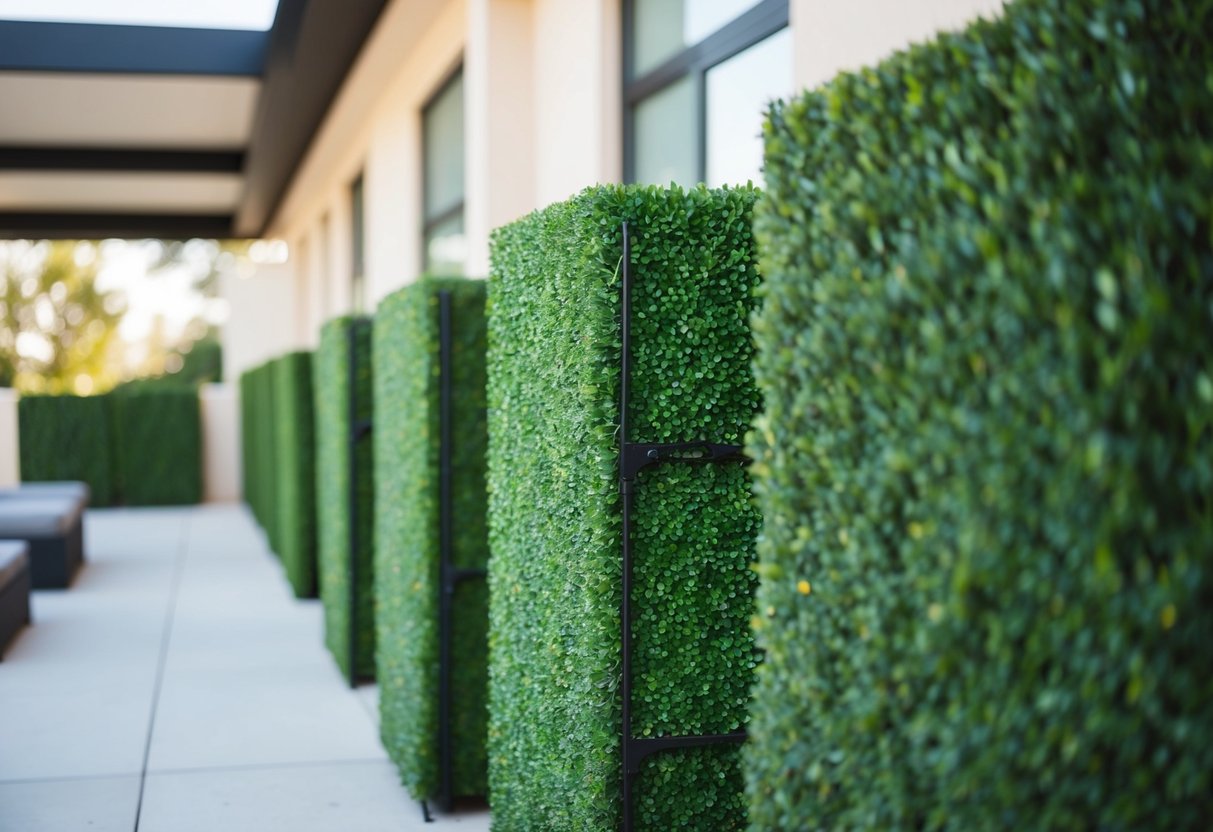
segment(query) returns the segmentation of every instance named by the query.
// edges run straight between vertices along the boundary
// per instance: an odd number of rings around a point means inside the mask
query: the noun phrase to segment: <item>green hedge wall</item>
[[[278,466],[278,404],[274,380],[276,360],[270,360],[259,369],[260,405],[257,440],[258,465],[262,473],[260,500],[263,526],[272,551],[280,557],[283,549],[280,531],[279,496],[282,486]]]
[[[355,421],[370,419],[372,411],[371,329],[369,319],[344,317],[329,322],[322,328],[320,345],[314,359],[314,386],[317,447],[316,482],[319,588],[325,611],[327,646],[345,675],[367,680],[374,677],[373,516],[374,484],[371,435],[361,438],[355,449],[358,481],[350,482],[350,365],[354,366]],[[356,568],[355,606],[351,609],[349,584],[351,557]],[[357,523],[359,551],[350,553],[350,523]],[[355,637],[354,656],[349,655],[351,627]],[[354,331],[352,354],[350,328]]]
[[[277,553],[273,532],[277,513],[276,478],[274,472],[274,449],[277,442],[273,420],[272,401],[273,392],[272,371],[273,362],[266,362],[247,371],[242,377],[242,411],[244,420],[242,428],[243,458],[246,481],[245,498],[254,516],[265,532],[271,549]]]
[[[202,500],[201,416],[197,390],[191,387],[165,387],[116,391],[108,397],[113,409],[112,421],[118,489],[125,504],[145,506],[195,504]]]
[[[768,285],[755,329],[766,412],[750,440],[764,516],[758,634],[767,656],[757,688],[747,764],[753,829],[1205,829],[1213,812],[1213,680],[1206,657],[1213,624],[1213,362],[1213,110],[1209,106],[1213,5],[1152,0],[1028,0],[1007,6],[1004,17],[918,47],[772,110],[766,135],[768,193],[756,220]]]
[[[439,383],[439,292],[450,291],[452,328],[452,446],[453,562],[459,568],[485,568],[488,558],[485,476],[487,433],[485,401],[485,282],[476,280],[427,278],[386,298],[377,309],[374,327],[375,464],[377,674],[382,740],[412,795],[433,799],[439,792],[438,722],[439,522]],[[488,593],[485,580],[462,581],[454,593],[452,639],[452,794],[483,795],[486,791]]]
[[[748,320],[757,276],[751,229],[752,190],[690,190],[608,186],[593,188],[494,233],[489,304],[490,682],[490,785],[496,829],[613,830],[619,822],[620,509],[617,465],[621,220],[631,224],[634,291],[632,441],[741,441],[757,408]],[[634,735],[728,732],[744,725],[755,654],[749,628],[756,577],[750,568],[758,522],[745,469],[734,466],[660,466],[640,474],[635,501]],[[639,782],[638,824],[643,829],[737,829],[746,823],[738,748],[725,746],[649,757]]]
[[[255,378],[251,369],[243,372],[239,379],[241,438],[241,470],[242,494],[251,511],[256,515],[253,495],[257,481],[256,467],[253,458],[253,444],[252,433],[256,410],[254,399]]]
[[[114,479],[113,445],[111,437],[111,414],[108,399],[104,396],[81,397],[75,396],[22,396],[18,403],[20,475],[24,481],[51,481],[74,480],[86,482],[91,490],[91,506],[109,506],[117,501]]]
[[[280,545],[279,553],[287,576],[297,597],[315,597],[317,593],[316,580],[316,534],[314,402],[312,384],[312,354],[308,352],[292,352],[272,362],[272,381],[274,403],[275,456],[276,524]]]
[[[102,396],[25,396],[19,401],[20,457],[24,481],[82,480],[90,484],[93,506],[119,505],[143,506],[193,504],[202,499],[202,459],[200,413],[197,392],[194,388],[165,386],[119,389]]]

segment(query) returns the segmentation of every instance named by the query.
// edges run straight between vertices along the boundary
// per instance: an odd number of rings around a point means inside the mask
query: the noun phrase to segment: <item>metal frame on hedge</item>
[[[621,767],[622,832],[631,832],[634,828],[634,782],[640,772],[643,761],[653,754],[665,751],[744,742],[747,736],[744,729],[725,734],[668,736],[637,738],[632,736],[632,577],[633,557],[631,540],[634,487],[636,476],[643,468],[664,463],[699,464],[742,463],[749,462],[740,446],[703,442],[673,443],[637,443],[629,440],[628,411],[631,382],[631,293],[632,275],[629,224],[622,224],[621,305],[621,324],[622,336],[619,417],[619,486],[622,503],[622,554],[621,644],[622,652],[621,681],[622,714]]]

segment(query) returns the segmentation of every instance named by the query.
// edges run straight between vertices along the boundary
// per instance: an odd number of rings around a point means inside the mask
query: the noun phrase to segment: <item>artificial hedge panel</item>
[[[91,490],[91,506],[110,506],[118,499],[113,485],[114,465],[112,454],[110,405],[106,396],[79,397],[75,396],[22,396],[18,403],[20,474],[25,482],[74,480],[86,482]]]
[[[312,353],[304,351],[288,353],[273,362],[272,380],[274,403],[275,457],[276,509],[280,554],[286,574],[297,597],[316,597],[316,589],[315,452],[314,405],[312,382]]]
[[[608,186],[595,188],[497,231],[493,237],[489,308],[490,658],[489,778],[496,825],[504,829],[615,829],[619,821],[620,508],[617,466],[621,221],[630,222],[635,275],[631,441],[740,441],[757,407],[747,320],[757,277],[750,224],[754,190],[690,190]],[[729,731],[743,725],[755,654],[749,629],[755,577],[750,568],[757,523],[744,470],[735,466],[649,468],[639,477],[635,507],[634,735],[641,736]],[[639,783],[638,825],[646,829],[735,829],[745,825],[737,747],[728,746],[650,757]]]
[[[280,557],[283,549],[280,531],[279,495],[282,486],[278,466],[278,404],[275,383],[277,359],[267,362],[259,368],[260,409],[257,444],[258,465],[262,473],[261,492],[259,496],[263,525],[272,551]]]
[[[113,408],[112,420],[118,489],[125,504],[142,506],[195,504],[202,500],[201,414],[197,390],[192,387],[152,387],[116,391],[108,397]]]
[[[246,370],[239,377],[240,405],[241,469],[242,496],[256,517],[253,494],[257,480],[257,475],[252,450],[253,446],[252,433],[256,409],[254,401],[254,377],[251,370]]]
[[[374,677],[373,514],[374,486],[371,436],[366,434],[353,447],[358,478],[351,483],[351,365],[353,369],[354,424],[372,418],[371,331],[369,318],[342,317],[324,324],[314,362],[314,390],[315,404],[319,590],[325,608],[325,642],[345,675],[365,680]],[[350,523],[356,524],[358,551],[350,552]],[[351,609],[351,559],[356,576]],[[353,656],[351,652],[351,629],[353,633]]]
[[[485,568],[488,558],[485,477],[487,434],[485,402],[485,282],[474,280],[426,278],[386,298],[377,309],[374,328],[376,587],[377,665],[381,738],[411,794],[419,798],[435,798],[440,788],[438,737],[440,545],[440,421],[439,294],[451,293],[452,560],[458,568]],[[488,584],[475,580],[459,584],[453,596],[452,659],[452,795],[483,795],[486,790]]]
[[[1209,340],[1213,325],[1213,112],[1207,107],[1213,6],[1146,0],[1020,0],[997,19],[908,51],[772,110],[766,133],[768,195],[756,219],[768,284],[755,331],[766,411],[750,442],[764,521],[757,628],[767,656],[756,691],[747,766],[753,829],[1204,829],[1213,815],[1213,680],[1206,660],[1213,616],[1209,542],[1213,526],[1213,392]]]

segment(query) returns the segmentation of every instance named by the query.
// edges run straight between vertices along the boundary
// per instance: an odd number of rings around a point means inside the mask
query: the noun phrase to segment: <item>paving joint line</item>
[[[139,832],[152,743],[167,661],[168,651],[171,640],[178,598],[190,542],[190,530],[193,520],[193,514],[186,514],[182,519],[178,549],[164,622],[151,707],[140,775],[134,827],[134,832]]]

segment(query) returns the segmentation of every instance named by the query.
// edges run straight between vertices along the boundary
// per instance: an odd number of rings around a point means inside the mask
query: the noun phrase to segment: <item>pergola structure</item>
[[[260,31],[0,20],[0,238],[209,237],[260,237],[364,42],[386,4],[385,0],[281,0],[271,30]]]

